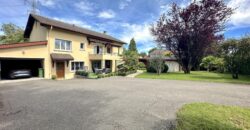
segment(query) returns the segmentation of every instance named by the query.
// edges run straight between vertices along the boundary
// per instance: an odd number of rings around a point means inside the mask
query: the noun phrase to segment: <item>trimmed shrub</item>
[[[147,68],[147,72],[150,73],[157,73],[157,72],[152,66],[148,66]],[[167,64],[164,64],[164,68],[162,72],[163,73],[167,73],[169,69],[169,68]]]
[[[75,75],[76,74],[77,75],[84,76],[88,76],[89,72],[83,71],[76,71]]]
[[[52,78],[50,79],[55,80],[57,79],[57,76],[56,75],[52,75]]]
[[[146,65],[142,62],[139,62],[138,66],[138,70],[139,69],[143,70],[146,69]]]

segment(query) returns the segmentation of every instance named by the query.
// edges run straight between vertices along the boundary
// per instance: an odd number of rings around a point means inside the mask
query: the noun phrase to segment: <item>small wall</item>
[[[168,72],[179,72],[180,70],[180,66],[178,62],[174,61],[166,61],[165,63],[167,64],[169,68]]]

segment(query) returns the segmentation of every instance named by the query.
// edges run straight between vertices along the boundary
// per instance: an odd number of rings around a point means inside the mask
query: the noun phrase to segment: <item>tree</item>
[[[139,61],[138,58],[138,54],[136,52],[127,50],[128,51],[124,51],[123,58],[125,62],[124,65],[127,66],[128,70],[128,71],[132,71],[137,70]]]
[[[3,43],[13,43],[26,41],[25,40],[23,36],[24,32],[22,28],[15,25],[11,23],[7,24],[2,24],[1,29],[2,32],[3,30],[4,35],[0,36],[0,44]]]
[[[133,37],[130,41],[130,43],[128,49],[130,51],[132,51],[138,53],[135,40],[134,39]]]
[[[203,58],[201,64],[199,65],[207,69],[207,71],[210,71],[214,69],[220,72],[224,72],[224,59],[222,58],[217,57],[213,56],[208,56]]]
[[[183,69],[184,73],[189,74],[192,67],[196,68],[200,63],[204,55],[205,51],[210,44],[219,40],[223,39],[222,31],[223,31],[225,27],[225,23],[231,15],[233,11],[232,9],[227,7],[223,0],[203,0],[197,1],[195,0],[189,4],[186,8],[182,8],[178,6],[174,3],[171,8],[169,12],[163,14],[157,22],[157,23],[152,26],[151,31],[155,38],[158,43],[166,48],[166,49],[171,51],[175,56]]]
[[[237,40],[232,39],[225,41],[222,45],[222,53],[225,59],[227,66],[228,70],[232,73],[232,77],[235,79],[239,79],[238,78],[240,63],[241,59],[238,46],[239,42]]]
[[[239,40],[234,39],[230,39],[224,42],[223,43],[221,46],[221,55],[224,56],[227,68],[232,74],[232,76],[234,79],[238,79],[239,77],[239,73],[244,74],[250,74],[250,51],[249,53],[250,47],[250,37],[245,37]]]
[[[216,58],[217,57],[212,56],[208,56],[204,58],[203,57],[201,64],[201,66],[207,69],[207,71],[211,71],[212,68],[214,64],[214,62]]]
[[[157,74],[160,75],[162,71],[163,71],[165,66],[164,55],[160,53],[156,55],[155,56],[150,58],[149,60],[150,66],[151,67],[155,70],[156,70]]]
[[[142,52],[138,55],[141,57],[143,57],[147,56],[147,53],[146,52]]]
[[[154,51],[158,49],[156,47],[151,49],[150,49],[148,53],[149,54]]]

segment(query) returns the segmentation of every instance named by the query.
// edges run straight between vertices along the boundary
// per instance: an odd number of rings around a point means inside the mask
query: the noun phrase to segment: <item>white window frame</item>
[[[75,63],[73,64],[77,63],[83,63],[83,69],[81,70],[79,69],[78,71],[84,71],[86,69],[84,68],[85,66],[84,67],[85,63],[84,61],[71,61],[70,64],[70,68],[69,68],[71,72],[76,72],[77,70],[76,71],[76,66],[74,66],[74,70],[72,70],[72,63]],[[80,68],[80,66],[78,67]],[[81,64],[79,64],[79,65],[80,65]]]
[[[82,42],[81,44],[80,42],[80,50],[83,51],[85,50],[85,43]],[[83,48],[81,48],[81,45],[83,44]]]
[[[54,50],[58,51],[62,51],[71,52],[72,50],[72,41],[60,39],[56,38],[54,44]],[[59,41],[60,42],[59,46],[61,46],[59,48],[61,49],[56,48],[56,41]],[[70,44],[70,48],[71,49],[67,50],[67,42],[71,43]],[[65,44],[65,49],[62,49],[62,44]]]
[[[100,55],[104,53],[104,49],[103,46],[99,45],[95,45],[93,47],[93,54],[97,54]],[[97,46],[99,47],[99,53],[97,53]]]

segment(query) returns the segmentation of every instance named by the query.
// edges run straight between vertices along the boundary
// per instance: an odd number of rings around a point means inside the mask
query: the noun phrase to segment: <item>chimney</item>
[[[103,31],[104,34],[107,34],[107,31]]]

